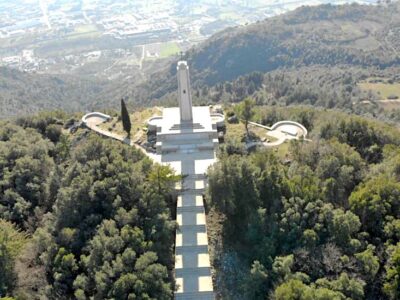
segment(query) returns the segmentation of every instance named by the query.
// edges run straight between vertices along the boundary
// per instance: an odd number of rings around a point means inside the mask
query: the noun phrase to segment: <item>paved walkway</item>
[[[208,240],[206,224],[206,217],[203,199],[203,195],[207,182],[205,175],[209,166],[213,164],[216,160],[215,152],[210,150],[205,151],[189,152],[178,152],[161,155],[153,154],[149,153],[139,146],[135,144],[130,140],[121,136],[102,129],[98,125],[108,120],[109,116],[96,113],[85,115],[82,120],[88,128],[102,135],[125,143],[135,147],[156,162],[169,165],[175,170],[176,174],[183,175],[183,181],[177,185],[178,196],[177,207],[177,217],[178,229],[176,234],[175,249],[175,272],[176,282],[178,289],[175,294],[175,299],[180,300],[211,300],[215,299],[213,288],[209,254],[208,247]]]
[[[175,267],[176,281],[178,289],[175,295],[175,300],[191,299],[206,300],[215,299],[213,288],[208,247],[208,241],[205,210],[203,200],[203,194],[207,183],[205,174],[208,167],[214,163],[216,159],[214,151],[201,151],[190,153],[179,153],[163,154],[161,163],[170,165],[179,174],[183,175],[183,180],[178,189],[177,214],[177,222],[179,226],[176,236],[176,254]]]

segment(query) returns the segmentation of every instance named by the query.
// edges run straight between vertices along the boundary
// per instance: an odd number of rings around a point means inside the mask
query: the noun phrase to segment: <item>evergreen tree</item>
[[[25,245],[28,239],[27,235],[22,231],[18,230],[13,224],[7,221],[0,219],[0,298],[7,295],[10,291],[11,292],[15,284],[16,276],[14,268],[14,262],[17,256],[21,251]]]
[[[121,99],[121,115],[123,126],[123,128],[127,133],[128,138],[130,136],[131,128],[131,123],[129,114],[127,109],[126,106],[124,99]]]
[[[237,113],[240,118],[244,120],[245,124],[245,127],[247,135],[249,135],[248,126],[248,124],[251,119],[254,115],[254,111],[255,101],[249,97],[245,99],[237,106]]]

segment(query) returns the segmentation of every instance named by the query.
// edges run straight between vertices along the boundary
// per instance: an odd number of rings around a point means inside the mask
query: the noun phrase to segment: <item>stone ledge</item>
[[[203,206],[182,206],[177,208],[177,213],[191,212],[196,213],[205,213],[205,210]]]
[[[176,293],[175,295],[175,299],[178,300],[214,300],[215,298],[214,293],[212,292],[194,292],[192,293]]]
[[[195,268],[189,268],[177,269],[175,270],[176,274],[176,277],[181,277],[185,275],[191,277],[195,277],[193,278],[204,276],[211,276],[211,271],[210,267],[197,267]]]

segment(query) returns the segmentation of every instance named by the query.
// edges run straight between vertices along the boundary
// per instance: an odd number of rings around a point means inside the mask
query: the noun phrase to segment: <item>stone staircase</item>
[[[172,130],[191,130],[200,129],[204,129],[204,126],[199,123],[192,123],[188,122],[190,123],[185,123],[175,124],[169,129]]]
[[[176,294],[175,299],[178,300],[205,300],[214,299],[214,293],[212,292],[195,292],[197,293],[192,293]]]
[[[208,252],[208,242],[206,224],[206,218],[202,195],[204,191],[205,183],[205,176],[200,174],[185,174],[178,198],[177,217],[177,221],[179,226],[176,236],[176,246],[175,255],[176,259],[175,266],[175,276],[178,289],[175,295],[175,299],[184,300],[198,299],[199,300],[208,300],[215,299],[213,289],[209,255]]]

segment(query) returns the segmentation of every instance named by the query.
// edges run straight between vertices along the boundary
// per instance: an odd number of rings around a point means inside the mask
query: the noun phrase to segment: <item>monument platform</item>
[[[218,134],[215,122],[211,116],[209,107],[193,107],[193,120],[188,122],[180,120],[180,109],[175,107],[176,108],[164,108],[162,118],[158,118],[156,124],[157,138],[156,149],[158,154],[180,151],[186,153],[208,150],[215,150],[218,145]]]

